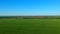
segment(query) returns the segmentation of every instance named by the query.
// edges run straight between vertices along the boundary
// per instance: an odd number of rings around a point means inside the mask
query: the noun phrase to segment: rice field
[[[0,34],[60,34],[60,19],[0,19]]]

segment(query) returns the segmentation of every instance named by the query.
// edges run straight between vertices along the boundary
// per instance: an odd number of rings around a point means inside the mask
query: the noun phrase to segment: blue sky
[[[0,16],[28,16],[26,15],[30,16],[41,15],[60,15],[60,0],[0,0]]]

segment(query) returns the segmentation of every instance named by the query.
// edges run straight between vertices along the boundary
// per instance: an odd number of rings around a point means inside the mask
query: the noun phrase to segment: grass
[[[0,19],[0,34],[60,34],[60,19],[16,19],[18,20],[14,19]]]

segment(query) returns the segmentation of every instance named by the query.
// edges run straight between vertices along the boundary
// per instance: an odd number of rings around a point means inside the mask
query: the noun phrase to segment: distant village
[[[6,18],[7,19],[13,18],[20,19],[60,19],[60,16],[0,16],[0,19]]]

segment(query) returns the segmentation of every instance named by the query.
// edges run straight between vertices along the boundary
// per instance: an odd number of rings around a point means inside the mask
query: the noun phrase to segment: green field
[[[14,19],[0,19],[0,34],[60,34],[60,19],[16,19],[18,20]]]

